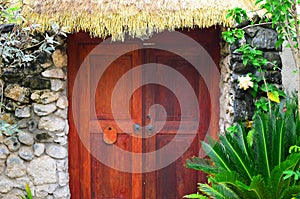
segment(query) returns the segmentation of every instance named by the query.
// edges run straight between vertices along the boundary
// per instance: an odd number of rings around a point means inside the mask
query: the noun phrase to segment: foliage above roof
[[[126,32],[133,37],[138,37],[144,35],[150,35],[154,32],[159,32],[165,30],[173,30],[176,28],[210,27],[215,25],[230,26],[232,22],[226,18],[227,10],[239,7],[249,11],[254,9],[255,0],[163,0],[44,0],[40,1],[32,0],[24,0],[25,5],[23,11],[24,15],[30,23],[38,23],[47,27],[51,27],[51,22],[55,22],[62,26],[68,26],[71,32],[76,32],[81,30],[90,32],[92,36],[104,38],[111,35],[113,39],[118,40],[123,39]]]

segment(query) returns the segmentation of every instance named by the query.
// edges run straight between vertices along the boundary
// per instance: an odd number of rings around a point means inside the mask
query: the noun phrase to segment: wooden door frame
[[[70,187],[71,195],[72,199],[78,198],[82,198],[91,199],[91,193],[89,189],[91,188],[91,176],[90,169],[86,168],[83,162],[90,162],[91,160],[90,154],[86,152],[85,148],[81,142],[77,133],[74,120],[78,119],[78,115],[73,115],[72,105],[77,103],[72,100],[72,92],[74,84],[80,64],[79,65],[78,60],[72,59],[68,55],[68,65],[67,69],[68,71],[67,75],[68,83],[68,96],[69,102],[68,117],[69,123],[68,150],[69,155],[68,162],[70,178]],[[79,58],[78,44],[87,42],[97,44],[101,43],[104,40],[95,38],[91,39],[88,34],[84,33],[76,33],[68,35],[67,40],[67,50],[68,54],[76,54]],[[198,29],[191,34],[197,34],[197,31],[208,31],[215,35],[214,40],[209,42],[215,44],[212,48],[208,49],[209,53],[214,56],[212,58],[220,71],[219,65],[220,55],[220,28],[211,28],[207,29]],[[213,100],[215,104],[219,105],[219,91],[214,91],[211,96],[211,100]],[[211,120],[215,121],[219,121],[219,112],[211,113]],[[219,84],[220,78],[212,76],[211,81],[215,84]],[[219,129],[217,125],[211,127],[211,129]],[[212,136],[216,137],[219,135],[216,133]],[[86,180],[79,179],[83,176]],[[199,110],[207,108],[203,106]],[[79,154],[86,154],[83,156]],[[188,32],[186,29],[184,32]],[[83,175],[82,174],[83,171],[85,171]],[[220,86],[215,86],[218,88]]]

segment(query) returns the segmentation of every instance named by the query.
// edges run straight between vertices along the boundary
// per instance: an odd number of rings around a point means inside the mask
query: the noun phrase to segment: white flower
[[[253,82],[251,80],[253,79],[247,74],[246,76],[242,76],[238,78],[239,84],[238,84],[240,88],[246,90],[250,87],[254,88],[253,87]]]

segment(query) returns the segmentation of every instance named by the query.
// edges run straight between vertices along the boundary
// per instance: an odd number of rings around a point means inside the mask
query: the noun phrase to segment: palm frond
[[[194,169],[195,170],[199,170],[204,172],[208,174],[215,174],[220,172],[221,170],[222,169],[215,166],[214,166],[212,161],[208,159],[200,158],[196,157],[192,157],[192,158],[186,160],[186,165],[184,165],[188,168]]]

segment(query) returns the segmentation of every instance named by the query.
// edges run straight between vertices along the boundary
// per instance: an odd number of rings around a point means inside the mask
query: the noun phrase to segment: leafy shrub
[[[213,198],[230,198],[252,199],[261,198],[265,199],[274,198],[274,199],[285,198],[290,199],[300,193],[300,183],[297,177],[292,177],[298,174],[300,162],[300,153],[289,151],[290,147],[300,145],[300,125],[297,106],[297,100],[292,97],[279,105],[275,106],[271,114],[255,114],[252,128],[248,129],[242,124],[237,125],[236,130],[232,132],[221,135],[219,141],[210,140],[209,143],[202,142],[203,149],[210,159],[200,158],[194,157],[187,160],[186,166],[193,169],[200,170],[208,174],[208,184],[199,183],[199,189],[201,193],[193,194],[185,196],[185,198],[207,198],[206,196]]]

